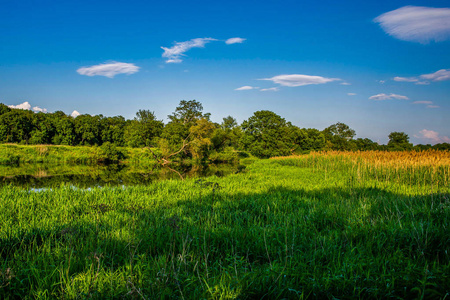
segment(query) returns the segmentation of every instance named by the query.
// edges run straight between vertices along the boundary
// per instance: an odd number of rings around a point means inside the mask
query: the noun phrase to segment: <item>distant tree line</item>
[[[233,117],[227,116],[220,124],[210,121],[210,113],[203,113],[203,105],[195,100],[182,100],[170,116],[167,124],[157,118],[153,112],[148,110],[139,110],[133,120],[127,120],[121,116],[109,117],[85,114],[74,118],[61,111],[50,113],[35,113],[29,110],[13,109],[0,103],[0,143],[75,145],[101,145],[107,143],[117,146],[140,147],[157,147],[163,157],[178,155],[198,159],[207,157],[219,159],[237,150],[247,151],[258,157],[280,156],[316,150],[345,150],[349,151],[380,150],[396,151],[401,150],[425,150],[429,149],[450,150],[450,144],[446,143],[434,145],[412,145],[407,134],[403,132],[393,132],[389,134],[389,141],[387,145],[381,145],[367,138],[355,138],[355,131],[343,123],[336,123],[322,130],[297,127],[273,112],[265,110],[255,112],[251,117],[239,125]]]

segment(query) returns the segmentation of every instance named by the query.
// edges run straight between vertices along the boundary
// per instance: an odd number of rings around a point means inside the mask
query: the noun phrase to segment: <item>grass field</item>
[[[247,167],[247,172],[216,178],[161,181],[146,187],[106,188],[86,190],[63,187],[38,192],[12,187],[0,187],[0,298],[50,298],[81,299],[85,298],[190,299],[214,298],[221,299],[297,299],[308,298],[369,299],[392,298],[445,299],[450,297],[450,189],[449,184],[450,152],[382,152],[340,153],[336,152],[256,161]]]

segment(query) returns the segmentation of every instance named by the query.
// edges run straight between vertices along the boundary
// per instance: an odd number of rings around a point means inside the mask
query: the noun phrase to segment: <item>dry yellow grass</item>
[[[282,157],[274,157],[273,160],[291,160],[295,161],[295,165],[317,169],[323,169],[327,170],[344,168],[350,172],[354,172],[359,176],[365,177],[370,176],[379,180],[392,180],[409,183],[426,182],[442,186],[448,186],[450,182],[450,151],[445,151],[430,150],[426,151],[398,151],[394,152],[382,151],[363,151],[353,152],[335,151],[313,152],[307,155],[303,155]]]

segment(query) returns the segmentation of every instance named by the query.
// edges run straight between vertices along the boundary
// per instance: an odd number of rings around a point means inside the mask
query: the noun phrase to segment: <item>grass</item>
[[[257,161],[247,167],[248,172],[217,178],[160,181],[146,187],[108,188],[86,190],[62,187],[36,192],[10,186],[0,188],[0,298],[77,298],[200,299],[243,299],[322,298],[328,299],[431,298],[442,299],[450,297],[450,189],[448,183],[449,163],[420,165],[426,156],[418,156],[408,164],[393,165],[366,158],[361,154],[335,153],[314,153],[306,156]]]
[[[104,151],[101,147],[93,146],[74,146],[52,145],[29,145],[7,144],[0,144],[0,165],[14,165],[26,163],[45,163],[60,164],[64,163],[73,164],[96,164],[100,160],[104,158]],[[145,148],[140,148],[118,147],[117,149],[124,154],[125,158],[122,160],[127,163],[133,163],[153,165],[156,162],[150,150]]]

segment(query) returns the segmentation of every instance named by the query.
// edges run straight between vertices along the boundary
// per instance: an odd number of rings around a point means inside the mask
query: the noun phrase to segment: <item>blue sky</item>
[[[385,144],[391,131],[405,131],[413,143],[427,143],[450,142],[450,4],[445,1],[180,1],[163,2],[159,1],[0,1],[0,102],[8,105],[51,112],[61,110],[70,115],[74,111],[84,114],[120,115],[132,119],[138,109],[149,109],[165,121],[181,100],[199,100],[217,123],[230,114],[241,122],[258,110],[271,110],[300,127],[323,129],[337,122],[344,122],[354,129],[359,137],[366,137]]]

